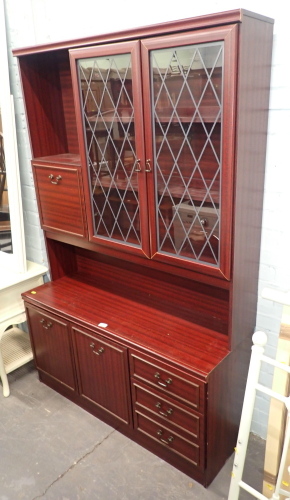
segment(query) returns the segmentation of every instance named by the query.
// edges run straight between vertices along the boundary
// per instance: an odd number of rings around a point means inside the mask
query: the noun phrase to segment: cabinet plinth
[[[273,25],[273,20],[242,10],[230,12],[61,43],[15,50],[19,64],[33,153],[32,165],[41,222],[44,231],[52,281],[24,295],[36,366],[41,380],[204,485],[209,484],[231,454],[236,441],[250,352],[251,336],[255,327],[265,158]]]

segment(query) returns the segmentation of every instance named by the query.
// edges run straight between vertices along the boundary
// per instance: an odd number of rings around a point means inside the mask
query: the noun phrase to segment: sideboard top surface
[[[201,378],[206,378],[218,363],[229,353],[226,336],[199,325],[195,325],[190,321],[175,315],[174,311],[165,312],[157,306],[134,299],[127,294],[121,294],[117,296],[108,288],[98,287],[82,276],[77,274],[71,277],[67,276],[43,286],[38,287],[36,291],[29,291],[22,295],[27,303],[39,307],[44,307],[46,314],[52,313],[60,315],[68,320],[72,318],[83,326],[89,328],[97,328],[110,338],[116,338],[118,342],[123,341],[133,347],[143,348],[177,363],[200,374]],[[106,324],[106,327],[99,325]]]

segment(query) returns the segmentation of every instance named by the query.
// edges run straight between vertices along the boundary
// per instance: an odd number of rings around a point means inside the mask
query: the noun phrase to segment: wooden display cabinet
[[[228,12],[78,40],[15,50],[19,63],[33,155],[32,162],[41,221],[44,232],[52,281],[24,295],[36,364],[41,380],[207,487],[234,449],[237,434],[250,352],[251,336],[255,327],[266,141],[273,24],[273,20],[242,10]]]

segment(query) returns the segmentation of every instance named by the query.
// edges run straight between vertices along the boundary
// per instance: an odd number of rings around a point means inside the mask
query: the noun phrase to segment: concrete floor
[[[38,381],[38,376],[31,362],[9,375],[11,395],[6,399],[0,392],[0,500],[153,500],[214,500],[227,499],[230,481],[233,457],[232,456],[207,490],[188,477],[50,389]],[[264,441],[251,435],[245,474],[245,480],[256,488],[261,488],[261,481],[263,465]],[[254,499],[243,491],[240,496],[241,500]]]

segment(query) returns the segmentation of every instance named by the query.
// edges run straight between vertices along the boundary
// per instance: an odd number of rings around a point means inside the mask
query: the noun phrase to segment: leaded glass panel
[[[137,173],[139,166],[135,150],[135,137],[134,112],[132,90],[131,53],[82,59],[78,60],[78,69],[80,82],[82,106],[90,182],[94,228],[94,234],[103,238],[140,246],[141,242],[139,216],[139,199],[137,187]]]
[[[223,42],[212,43],[176,47],[151,51],[151,81],[153,101],[152,106],[153,117],[152,121],[155,162],[155,181],[157,241],[157,249],[159,253],[175,255],[182,259],[193,259],[199,262],[219,266],[220,212],[221,154],[223,63]]]

